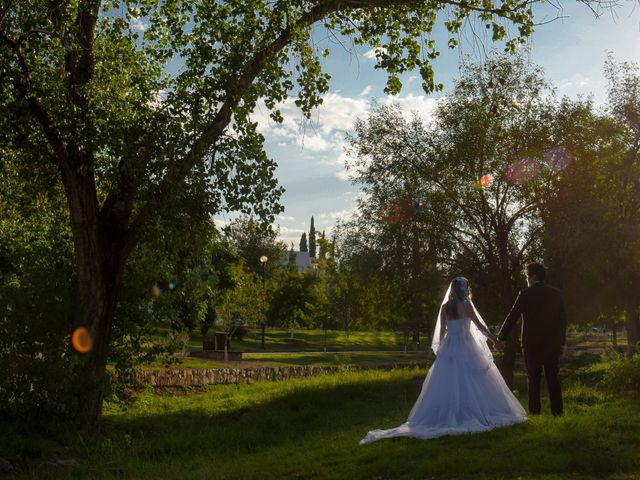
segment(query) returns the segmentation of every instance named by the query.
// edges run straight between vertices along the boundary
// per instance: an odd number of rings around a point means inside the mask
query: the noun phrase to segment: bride
[[[405,423],[396,428],[370,431],[359,443],[366,444],[380,439],[401,436],[428,439],[444,436],[486,431],[496,428],[523,422],[527,419],[524,409],[508,388],[495,365],[486,339],[497,345],[502,344],[488,329],[472,303],[468,280],[458,276],[451,283],[442,303],[433,337],[432,348],[437,356],[424,381],[422,390]]]

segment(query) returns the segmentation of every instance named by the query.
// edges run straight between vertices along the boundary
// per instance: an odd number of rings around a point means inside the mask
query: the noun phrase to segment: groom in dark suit
[[[540,393],[540,386],[542,371],[544,369],[550,400],[552,415],[559,415],[563,414],[563,403],[559,375],[559,363],[566,337],[566,320],[564,304],[559,290],[545,284],[546,272],[545,267],[538,263],[532,263],[526,266],[526,274],[529,287],[521,291],[502,326],[498,339],[503,342],[522,315],[522,343],[525,366],[528,378],[529,402],[528,408],[531,415],[537,415],[541,412]]]

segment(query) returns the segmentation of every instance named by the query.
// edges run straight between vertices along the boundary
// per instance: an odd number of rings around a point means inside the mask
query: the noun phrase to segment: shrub
[[[629,393],[640,396],[640,353],[634,353],[631,357],[616,353],[610,353],[603,361],[605,368],[600,384],[603,389],[608,392],[617,394],[622,393]]]

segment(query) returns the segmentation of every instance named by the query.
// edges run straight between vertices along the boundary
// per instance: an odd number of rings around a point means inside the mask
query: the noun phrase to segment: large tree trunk
[[[629,300],[627,304],[626,319],[626,327],[629,352],[633,351],[638,346],[638,342],[640,342],[640,318],[637,301]]]
[[[74,243],[75,259],[78,281],[78,316],[76,320],[76,327],[85,326],[89,331],[93,341],[92,348],[83,357],[76,370],[76,383],[79,402],[76,421],[85,425],[95,424],[101,417],[102,403],[107,385],[106,367],[109,351],[111,333],[127,252],[125,237],[126,226],[130,213],[130,205],[119,204],[117,209],[110,209],[107,213],[99,211],[95,181],[92,172],[81,173],[77,170],[67,169],[62,172],[65,189],[69,205]]]
[[[106,370],[110,344],[112,327],[117,303],[117,298],[122,276],[123,265],[114,265],[106,258],[104,251],[95,253],[95,257],[86,255],[91,249],[89,245],[82,245],[77,256],[77,266],[79,271],[95,272],[95,275],[89,278],[85,275],[79,275],[78,293],[81,300],[81,307],[77,324],[87,326],[92,334],[93,342],[93,347],[84,357],[76,371],[77,379],[76,383],[81,389],[78,393],[80,403],[76,420],[82,425],[91,425],[97,423],[100,419],[102,411],[102,404],[109,380]],[[116,257],[119,253],[107,248]]]

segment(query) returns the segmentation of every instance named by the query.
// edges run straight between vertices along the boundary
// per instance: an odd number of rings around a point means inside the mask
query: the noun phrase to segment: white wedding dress
[[[526,414],[519,402],[509,389],[495,365],[492,358],[488,358],[483,347],[474,336],[471,330],[472,323],[470,318],[446,320],[446,334],[437,351],[437,356],[426,377],[420,394],[406,422],[398,427],[386,430],[372,430],[359,443],[364,444],[385,438],[404,436],[422,439],[430,439],[446,435],[455,435],[486,431],[526,421]]]

